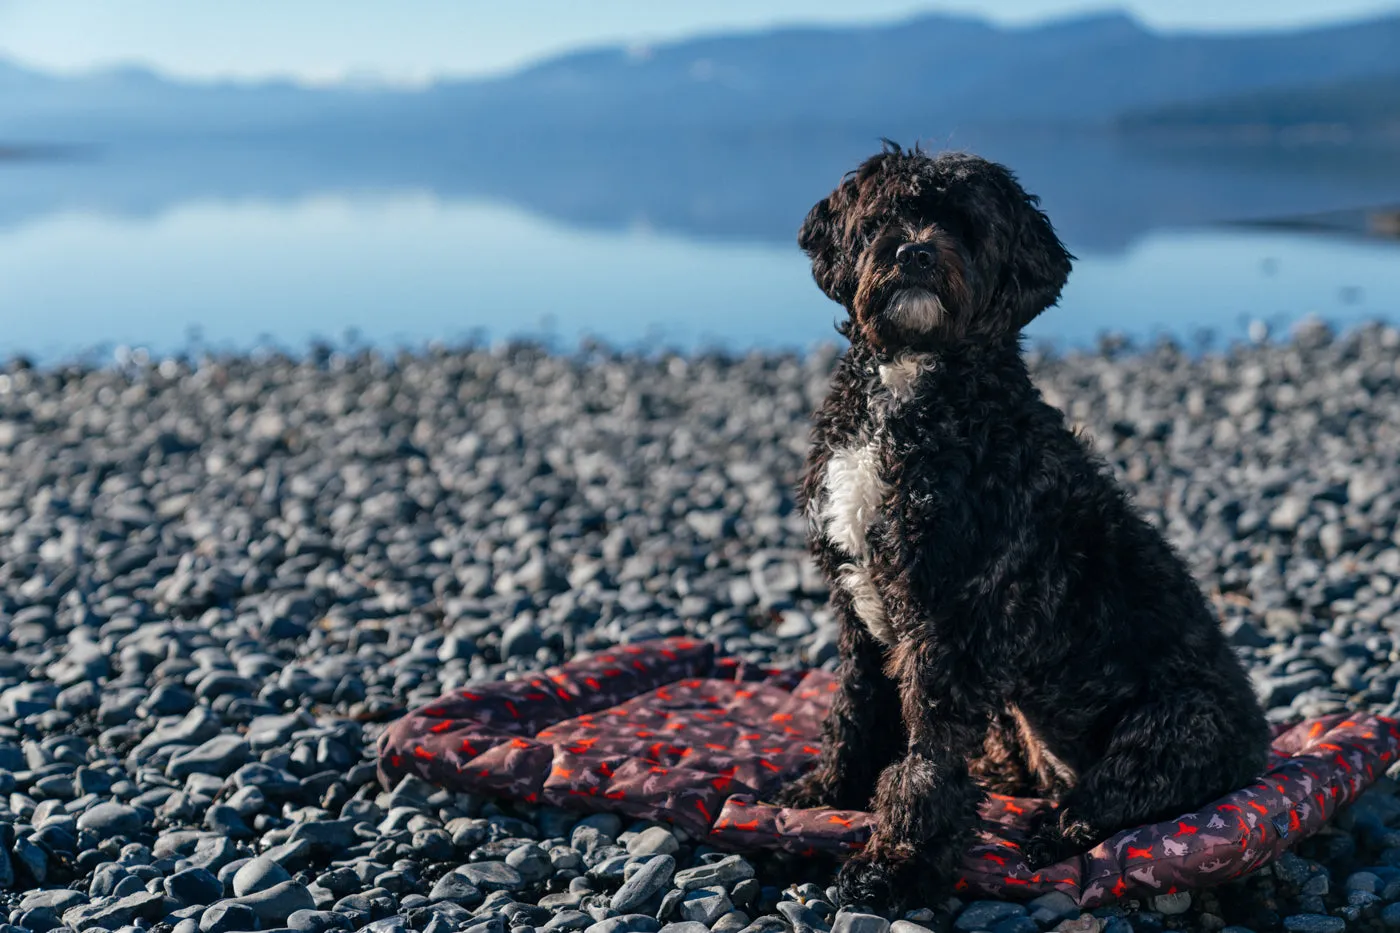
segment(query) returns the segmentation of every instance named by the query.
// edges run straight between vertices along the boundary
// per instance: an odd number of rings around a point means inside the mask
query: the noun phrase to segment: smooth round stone
[[[712,924],[711,928],[714,933],[739,933],[749,927],[751,919],[745,912],[737,910],[731,910]]]
[[[960,931],[969,931],[988,930],[1003,921],[1026,913],[1026,908],[1019,904],[1000,901],[981,900],[972,902],[958,915],[954,922],[955,928]]]
[[[314,909],[316,905],[313,897],[305,885],[293,880],[288,880],[264,889],[236,898],[236,903],[245,905],[252,910],[264,927],[277,926],[283,924],[290,915],[297,910]]]
[[[535,844],[529,844],[514,849],[504,858],[504,863],[518,872],[523,880],[527,884],[543,881],[551,875],[553,870],[548,854]]]
[[[890,926],[890,933],[932,933],[929,928],[913,922],[909,920],[902,919],[893,922]]]
[[[483,861],[464,865],[456,870],[473,885],[483,891],[508,891],[519,890],[525,886],[525,881],[517,870],[502,862],[492,861]]]
[[[654,918],[643,914],[627,914],[597,922],[586,928],[584,933],[657,933],[661,926],[660,922]]]
[[[675,870],[676,863],[674,858],[669,855],[660,855],[652,858],[626,880],[613,896],[610,903],[612,909],[624,914],[635,911],[670,883]]]
[[[172,755],[166,769],[167,776],[173,779],[182,779],[192,774],[203,774],[225,777],[232,774],[248,761],[251,754],[246,740],[237,735],[217,735],[191,750]]]
[[[733,905],[723,888],[711,887],[692,890],[685,895],[677,907],[681,919],[703,923],[709,928],[720,918],[732,911]]]
[[[78,817],[77,826],[78,830],[88,832],[103,839],[134,836],[140,833],[144,825],[144,821],[139,811],[133,807],[118,803],[104,802],[89,808]]]
[[[1168,916],[1183,914],[1191,908],[1192,900],[1191,892],[1177,892],[1179,893],[1166,894],[1154,896],[1151,901],[1153,909],[1162,914]]]
[[[174,899],[190,905],[210,905],[222,897],[224,893],[224,886],[214,874],[202,868],[190,868],[171,875],[163,879],[162,886],[167,895]]]
[[[543,636],[532,619],[522,618],[508,626],[503,632],[501,642],[501,650],[504,658],[532,657],[544,644]]]
[[[302,909],[293,912],[287,919],[286,924],[287,928],[298,933],[325,933],[332,930],[342,929],[349,925],[344,915],[329,911]]]
[[[889,921],[882,917],[870,914],[852,911],[840,910],[837,914],[831,926],[832,933],[888,933],[890,926]]]
[[[444,875],[435,883],[428,896],[430,901],[450,901],[463,904],[474,905],[481,902],[483,898],[482,891],[457,870]]]
[[[1305,913],[1286,916],[1283,921],[1284,928],[1290,933],[1345,933],[1347,926],[1346,922],[1343,918],[1319,914]]]
[[[803,933],[827,928],[828,924],[808,906],[796,901],[784,900],[778,902],[776,909],[787,921],[796,933]]]
[[[259,918],[250,906],[232,902],[221,902],[206,909],[200,917],[199,928],[203,933],[245,933],[259,928]]]
[[[637,856],[660,854],[675,854],[679,849],[679,843],[672,832],[663,827],[654,826],[646,829],[629,840],[626,847],[629,854]]]
[[[38,907],[20,912],[15,925],[32,933],[48,933],[63,926],[63,922],[59,913],[50,907]]]
[[[291,874],[281,865],[267,856],[262,856],[250,860],[241,866],[233,876],[231,885],[235,896],[242,897],[269,889],[277,885],[291,880]]]

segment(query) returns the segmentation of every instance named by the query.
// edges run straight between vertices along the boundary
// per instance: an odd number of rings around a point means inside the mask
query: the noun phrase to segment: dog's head
[[[854,341],[863,339],[882,350],[931,349],[951,340],[1008,337],[1017,334],[1034,317],[1057,301],[1074,259],[1061,244],[1035,196],[1027,194],[1006,167],[972,155],[957,153],[932,156],[887,143],[884,151],[865,161],[830,195],[812,208],[799,233],[799,244],[812,260],[813,276],[823,291],[851,313],[842,330]]]

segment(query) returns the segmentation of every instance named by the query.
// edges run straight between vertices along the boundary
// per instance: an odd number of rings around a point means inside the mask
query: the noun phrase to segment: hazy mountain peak
[[[368,91],[350,85],[315,88],[274,82],[195,84],[170,81],[145,69],[123,68],[94,77],[46,79],[11,63],[0,63],[0,85],[28,92],[0,95],[0,126],[30,138],[75,138],[243,132],[376,137],[402,133],[520,134],[582,131],[623,135],[700,129],[711,131],[832,128],[908,138],[939,138],[975,127],[1068,131],[1112,127],[1121,115],[1186,103],[1359,80],[1394,72],[1394,50],[1400,47],[1400,15],[1291,33],[1163,34],[1119,10],[1107,10],[1023,26],[1003,27],[975,17],[938,14],[857,26],[796,26],[696,37],[638,47],[617,46],[576,50],[492,79],[439,81],[421,90]]]

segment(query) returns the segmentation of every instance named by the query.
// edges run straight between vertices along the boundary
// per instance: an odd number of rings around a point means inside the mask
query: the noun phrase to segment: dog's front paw
[[[938,860],[915,855],[894,857],[872,853],[868,850],[855,855],[844,864],[837,877],[838,900],[842,906],[850,908],[860,907],[880,914],[916,907],[930,907],[944,899],[951,891],[948,873],[941,868]]]
[[[860,853],[850,858],[842,867],[837,877],[838,901],[844,907],[856,907],[883,912],[894,908],[898,889],[896,885],[897,863]]]
[[[1067,814],[1051,812],[1034,828],[1030,837],[1023,846],[1022,851],[1028,865],[1031,869],[1038,869],[1058,863],[1088,850],[1098,841],[1097,836],[1090,825]]]

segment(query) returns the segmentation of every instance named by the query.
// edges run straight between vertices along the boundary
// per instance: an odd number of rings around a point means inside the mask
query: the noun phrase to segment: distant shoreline
[[[1231,225],[1259,228],[1297,230],[1314,233],[1365,237],[1369,239],[1400,240],[1400,206],[1386,206],[1376,208],[1334,212],[1237,223]]]
[[[75,157],[84,147],[58,144],[0,144],[0,162],[11,162],[52,160]]]

